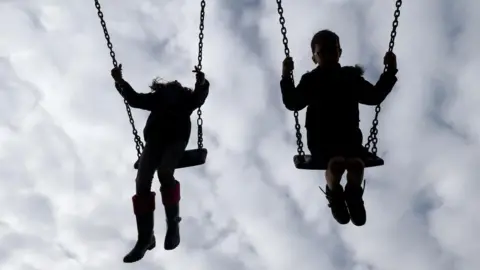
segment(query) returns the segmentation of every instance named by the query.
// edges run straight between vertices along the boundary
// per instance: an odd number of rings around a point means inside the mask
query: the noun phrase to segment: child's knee
[[[148,178],[146,177],[139,177],[137,176],[136,180],[135,178],[136,186],[136,194],[139,195],[145,195],[150,193],[151,191],[152,179],[153,177]]]
[[[173,172],[169,170],[164,170],[160,169],[159,171],[158,169],[158,177],[161,184],[162,185],[170,185],[175,183],[175,180]]]
[[[331,173],[336,175],[344,173],[346,169],[346,165],[345,158],[341,157],[334,157],[330,159],[328,165],[328,171],[332,172]]]
[[[350,158],[345,161],[346,169],[346,170],[351,173],[355,173],[359,174],[363,173],[365,166],[364,161],[359,158]]]

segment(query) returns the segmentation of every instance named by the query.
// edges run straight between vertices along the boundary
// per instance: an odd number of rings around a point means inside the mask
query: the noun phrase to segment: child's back
[[[144,137],[146,142],[154,141],[157,142],[170,143],[173,141],[188,141],[191,131],[191,122],[190,117],[193,111],[201,106],[205,101],[208,95],[209,87],[208,81],[203,85],[195,84],[195,91],[184,87],[176,81],[165,83],[160,83],[156,81],[152,84],[152,93],[144,94],[136,93],[130,85],[126,81],[122,82],[123,94],[132,107],[148,110],[151,112],[147,120],[144,130]]]
[[[194,91],[184,87],[176,81],[165,83],[161,83],[155,80],[151,86],[152,92],[147,94],[137,92],[123,79],[121,65],[112,70],[111,74],[115,81],[117,89],[131,107],[138,108],[150,111],[144,131],[144,135],[146,143],[137,164],[136,191],[132,199],[133,207],[136,218],[138,238],[134,247],[124,258],[124,262],[129,263],[142,259],[147,250],[152,250],[157,245],[154,233],[154,223],[155,199],[156,193],[152,191],[152,180],[156,171],[161,184],[160,192],[165,212],[167,227],[164,243],[164,250],[173,250],[180,244],[180,234],[179,223],[181,219],[179,214],[180,208],[180,183],[174,176],[174,172],[184,155],[191,132],[191,125],[190,116],[194,110],[203,105],[209,93],[209,84],[200,68],[195,67],[196,79]]]

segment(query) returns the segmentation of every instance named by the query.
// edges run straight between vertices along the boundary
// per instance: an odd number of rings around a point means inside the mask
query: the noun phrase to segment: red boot
[[[141,260],[144,256],[147,250],[152,250],[156,246],[156,242],[153,230],[154,224],[155,196],[155,192],[151,192],[151,193],[147,195],[141,196],[136,195],[132,197],[133,206],[137,224],[138,238],[136,243],[132,250],[124,257],[123,261],[126,263],[130,263],[135,262]]]
[[[173,185],[167,186],[161,186],[160,190],[162,197],[162,201],[164,205],[166,217],[167,225],[167,229],[164,244],[164,250],[173,250],[178,246],[180,242],[180,238],[179,223],[181,219],[179,215],[180,188],[180,183],[175,180]]]

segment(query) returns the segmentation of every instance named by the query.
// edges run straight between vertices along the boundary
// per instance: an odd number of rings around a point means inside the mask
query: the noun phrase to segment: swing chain
[[[377,150],[378,137],[377,139],[378,131],[378,123],[379,125],[378,117],[381,110],[381,105],[377,105],[375,109],[375,116],[372,122],[372,127],[370,130],[370,134],[366,143],[365,148],[370,151],[370,145],[372,144],[371,152],[376,156],[378,149]],[[392,29],[390,37],[389,47],[388,52],[392,52],[394,47],[396,35],[397,35],[397,29],[399,22],[398,20],[400,15],[400,8],[402,4],[402,0],[396,0],[396,9],[394,13],[394,20],[392,24]],[[387,72],[388,68],[386,64],[383,72]]]
[[[206,4],[205,0],[201,0],[200,22],[199,26],[200,34],[199,32],[198,54],[198,62],[197,66],[199,70],[202,70],[203,48],[203,41],[204,35],[203,30],[204,30],[205,8]],[[198,118],[197,121],[198,140],[197,145],[198,143],[198,149],[202,149],[203,147],[203,126],[202,111],[200,106],[197,111]]]
[[[288,46],[287,30],[285,26],[285,19],[283,15],[283,9],[281,0],[276,0],[278,6],[277,10],[280,17],[279,18],[279,22],[281,26],[281,32],[283,36],[284,51],[286,57],[290,57],[290,50]],[[297,143],[297,149],[298,155],[303,156],[305,155],[303,148],[302,136],[301,131],[301,126],[299,120],[299,114],[297,110],[294,111],[295,124]],[[293,71],[289,74],[291,79],[293,84],[294,84],[294,80]]]
[[[101,6],[98,0],[95,0],[95,5],[97,9],[97,13],[100,20],[101,25],[103,29],[104,35],[107,42],[107,46],[110,51],[110,55],[112,59],[113,65],[116,68],[118,65],[115,55],[115,53],[113,50],[113,46],[110,40],[110,36],[107,29],[106,24],[103,13],[101,10]],[[139,136],[135,126],[135,123],[131,111],[130,107],[125,98],[124,102],[129,119],[129,121],[132,127],[132,132],[134,136],[134,141],[136,145],[137,156],[140,158],[144,145],[140,136]],[[116,85],[116,88],[121,91],[122,91],[120,87]]]

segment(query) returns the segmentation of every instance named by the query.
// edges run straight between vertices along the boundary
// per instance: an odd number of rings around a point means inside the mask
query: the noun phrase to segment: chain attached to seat
[[[98,0],[94,0],[100,22],[103,29],[104,35],[107,42],[107,46],[110,51],[110,55],[112,59],[113,65],[115,68],[119,66],[118,65],[116,58],[115,52],[113,50],[113,46],[110,40],[110,36],[107,29],[106,24],[103,13],[101,10],[101,6]],[[144,145],[141,138],[138,134],[132,114],[131,109],[126,99],[124,99],[124,102],[131,126],[135,144],[136,145],[137,157],[140,158],[142,152],[144,147]],[[122,89],[119,89],[117,85],[116,86],[118,90],[122,91]]]

